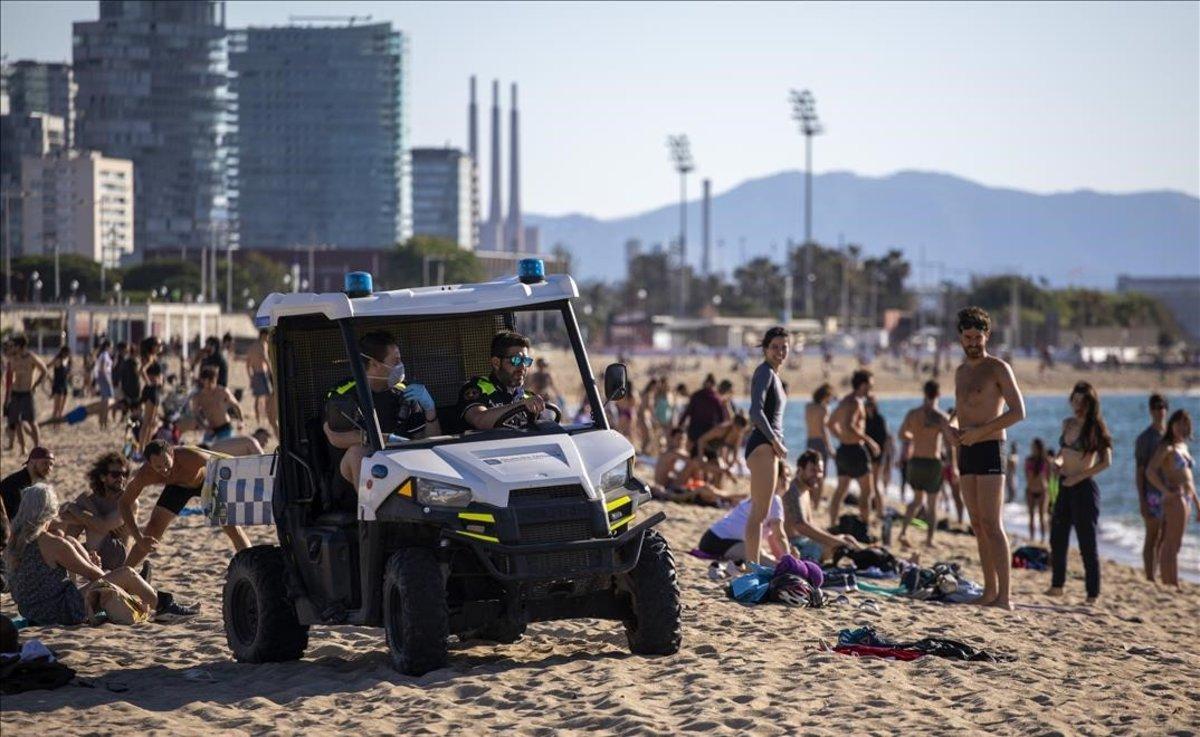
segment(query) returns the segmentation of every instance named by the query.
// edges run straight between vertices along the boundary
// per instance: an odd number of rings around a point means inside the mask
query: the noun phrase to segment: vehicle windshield
[[[360,369],[367,378],[381,435],[387,447],[397,447],[448,435],[481,439],[531,432],[591,430],[598,426],[595,418],[602,413],[600,398],[567,302],[535,309],[454,315],[355,318],[352,329],[359,346],[348,357],[347,375]],[[433,404],[438,422],[422,429],[420,421],[408,419],[414,415],[432,419],[428,405]],[[389,346],[386,356],[377,345],[381,334],[394,342],[398,354]],[[389,389],[397,376],[396,361],[403,363],[403,388]],[[493,356],[493,341],[499,333],[506,336],[499,356]],[[535,419],[530,408],[543,408]]]

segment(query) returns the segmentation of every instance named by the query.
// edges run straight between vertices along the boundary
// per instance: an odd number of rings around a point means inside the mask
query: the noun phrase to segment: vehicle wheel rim
[[[257,635],[259,618],[257,604],[257,597],[253,588],[247,581],[241,581],[235,586],[232,598],[232,623],[234,631],[240,642],[247,643],[253,642]]]

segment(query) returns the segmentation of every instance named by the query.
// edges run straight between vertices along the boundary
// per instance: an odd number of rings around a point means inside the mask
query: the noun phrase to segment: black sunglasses
[[[113,470],[109,469],[111,470],[107,470],[105,475],[109,477],[128,477],[131,473],[127,470]]]

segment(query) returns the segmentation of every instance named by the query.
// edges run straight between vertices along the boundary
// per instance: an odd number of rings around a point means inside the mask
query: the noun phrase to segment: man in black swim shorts
[[[851,380],[852,391],[844,397],[827,421],[827,426],[840,443],[835,456],[837,466],[838,484],[829,509],[831,526],[837,526],[843,500],[848,491],[851,480],[857,480],[859,488],[859,506],[860,516],[869,527],[871,511],[871,500],[874,495],[869,453],[874,454],[880,451],[877,443],[866,434],[866,420],[865,399],[873,387],[873,376],[869,370],[859,370],[854,373]]]
[[[1010,366],[1003,361],[987,354],[987,342],[990,335],[990,316],[980,307],[967,307],[958,313],[957,328],[965,358],[955,373],[957,427],[950,437],[958,446],[958,464],[963,495],[977,540],[984,577],[984,593],[977,603],[1012,609],[1009,593],[1011,562],[1008,539],[1003,528],[1002,514],[1005,468],[1002,450],[1006,429],[1025,418],[1023,399]]]

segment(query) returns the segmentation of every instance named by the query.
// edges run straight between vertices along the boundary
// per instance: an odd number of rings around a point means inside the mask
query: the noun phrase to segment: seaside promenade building
[[[22,241],[26,254],[77,254],[110,267],[119,266],[121,256],[134,252],[134,169],[131,161],[105,157],[98,153],[64,150],[46,156],[25,158],[23,162],[21,188],[26,194],[23,200]]]
[[[469,155],[456,148],[413,148],[412,152],[413,184],[413,234],[417,236],[432,236],[452,241],[465,249],[473,249],[473,171],[474,165]]]
[[[413,233],[411,175],[409,154],[407,38],[388,23],[350,24],[341,25],[296,25],[235,30],[230,36],[232,84],[238,100],[238,180],[241,244],[250,249],[284,249],[317,245],[356,249],[386,249],[407,239]]]
[[[185,258],[189,250],[210,245],[215,237],[235,236],[236,198],[229,178],[237,169],[230,145],[235,132],[236,110],[229,92],[224,2],[217,0],[100,0],[98,20],[74,23],[73,57],[76,82],[77,147],[132,161],[135,168],[135,241],[140,254],[169,251]]]

